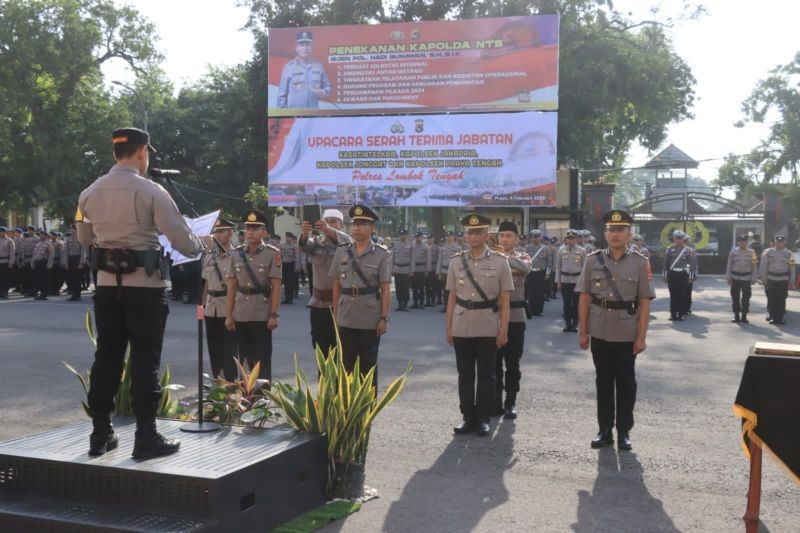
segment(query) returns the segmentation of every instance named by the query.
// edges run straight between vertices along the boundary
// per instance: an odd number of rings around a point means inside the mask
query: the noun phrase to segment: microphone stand
[[[204,254],[201,254],[199,259],[201,267],[201,274],[198,278],[198,290],[197,295],[199,301],[197,307],[197,361],[198,383],[198,394],[197,407],[198,411],[197,422],[187,422],[181,425],[179,429],[182,431],[192,433],[204,433],[213,432],[221,429],[220,425],[213,422],[204,422],[203,417],[204,394],[203,387],[203,336],[204,318],[202,310],[203,303],[202,298],[203,281],[202,276],[202,265]],[[188,200],[174,183],[170,176],[164,176],[165,180],[177,194],[180,199],[190,208],[195,217],[199,217],[199,214],[194,207],[193,203]],[[217,245],[221,247],[217,241]]]

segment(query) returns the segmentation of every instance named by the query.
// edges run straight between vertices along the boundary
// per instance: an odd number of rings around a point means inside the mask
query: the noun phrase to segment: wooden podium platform
[[[280,429],[224,428],[216,433],[184,433],[179,430],[181,421],[159,420],[159,431],[166,436],[182,440],[178,454],[145,461],[134,460],[131,456],[135,427],[134,421],[114,420],[120,439],[120,447],[96,459],[87,455],[91,422],[85,422],[40,434],[0,443],[0,532],[164,531],[177,532],[211,531],[264,532],[324,504],[327,475],[326,439],[322,436]]]

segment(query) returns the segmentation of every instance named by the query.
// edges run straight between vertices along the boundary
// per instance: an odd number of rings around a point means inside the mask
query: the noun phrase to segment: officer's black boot
[[[734,312],[734,319],[731,320],[732,323],[740,323],[741,321],[739,312]]]
[[[565,319],[565,326],[562,330],[562,332],[570,332],[572,328],[572,323],[571,319]]]
[[[180,446],[180,441],[176,439],[167,439],[157,432],[155,418],[154,416],[137,416],[137,427],[132,457],[138,459],[148,459],[171,454],[177,452]]]
[[[597,435],[591,442],[591,448],[596,449],[602,448],[610,445],[614,443],[613,433],[611,428],[600,431]]]
[[[750,323],[749,322],[747,318],[747,312],[742,312],[740,322],[746,324]]]
[[[90,436],[90,448],[88,452],[90,456],[99,456],[109,451],[114,449],[118,446],[119,438],[115,432],[111,423],[110,414],[93,416],[93,431]]]
[[[505,402],[505,411],[503,417],[505,419],[517,419],[517,412],[515,408],[516,396],[516,392],[507,392]]]

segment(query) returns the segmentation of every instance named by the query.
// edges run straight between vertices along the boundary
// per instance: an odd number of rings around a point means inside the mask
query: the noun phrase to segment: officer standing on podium
[[[460,221],[466,230],[466,239],[469,249],[458,254],[451,259],[446,288],[449,292],[446,319],[446,341],[455,348],[458,378],[459,404],[463,419],[462,423],[454,428],[454,434],[464,434],[475,430],[480,437],[490,433],[489,421],[495,401],[495,369],[497,350],[508,343],[508,333],[510,313],[510,297],[514,287],[511,270],[507,258],[489,249],[487,245],[490,220],[483,216],[472,213]]]
[[[110,414],[114,407],[114,398],[119,387],[125,353],[129,343],[132,368],[133,405],[136,416],[136,431],[132,457],[142,459],[170,454],[179,450],[179,441],[163,437],[157,432],[155,416],[161,397],[161,389],[158,378],[164,332],[169,309],[165,295],[165,275],[168,269],[158,238],[160,233],[166,236],[174,248],[186,256],[195,256],[204,249],[204,242],[192,233],[166,189],[144,177],[148,167],[150,151],[154,152],[147,132],[132,127],[115,131],[112,138],[116,163],[106,175],[99,178],[80,194],[76,218],[79,240],[84,247],[95,245],[92,262],[98,273],[94,307],[97,327],[97,348],[92,368],[88,403],[93,415],[93,432],[90,437],[90,455],[101,455],[117,446],[119,439],[111,426]]]
[[[579,311],[579,346],[586,351],[590,346],[596,371],[598,434],[591,442],[591,448],[600,448],[614,443],[612,430],[616,424],[619,450],[631,450],[632,446],[629,433],[634,424],[633,412],[636,396],[635,362],[637,355],[646,349],[646,336],[649,320],[650,302],[655,296],[648,259],[628,247],[633,219],[628,213],[620,210],[612,210],[604,215],[605,236],[609,249],[598,250],[588,255],[575,289],[580,294]]]

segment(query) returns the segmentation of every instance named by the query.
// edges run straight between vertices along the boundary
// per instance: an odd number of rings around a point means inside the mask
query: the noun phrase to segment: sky
[[[766,125],[749,124],[743,128],[735,128],[733,124],[742,118],[741,104],[750,94],[758,81],[777,65],[788,63],[800,48],[800,42],[795,38],[800,12],[800,3],[786,0],[760,0],[756,3],[742,0],[704,0],[708,12],[696,20],[678,22],[671,32],[676,52],[688,62],[697,80],[694,119],[670,126],[666,145],[673,143],[696,160],[720,158],[729,153],[746,154],[768,135]],[[157,46],[165,57],[162,67],[178,89],[201,78],[210,66],[231,66],[247,60],[252,52],[252,38],[249,32],[241,29],[247,20],[248,9],[235,6],[235,0],[138,0],[134,3],[117,0],[117,4],[132,4],[155,24],[160,40]],[[615,9],[632,15],[634,19],[650,19],[649,7],[655,3],[644,0],[614,0]],[[117,61],[103,69],[109,80],[133,81],[134,75]],[[686,2],[682,0],[666,0],[657,4],[661,9],[660,18],[678,15]],[[643,165],[654,155],[637,146],[630,151],[628,166]],[[695,173],[708,180],[714,178],[721,161],[703,163]]]

